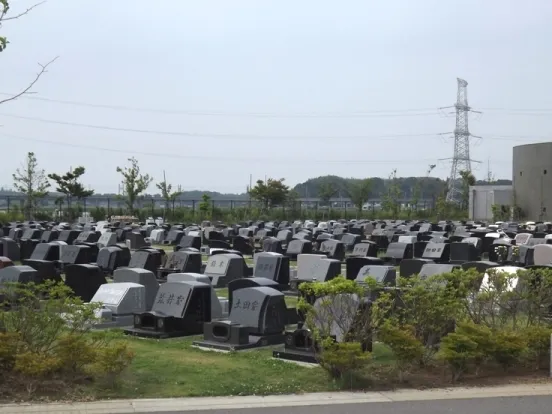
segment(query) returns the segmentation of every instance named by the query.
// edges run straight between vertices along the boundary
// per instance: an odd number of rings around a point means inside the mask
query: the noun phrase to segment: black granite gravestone
[[[316,281],[321,282],[325,282],[333,279],[341,274],[341,264],[338,260],[328,259],[323,256],[311,255],[306,255],[305,259],[302,254],[299,258],[297,270],[297,274],[294,280],[291,280],[297,289],[300,282],[312,282]]]
[[[407,278],[419,274],[423,266],[426,264],[434,263],[434,261],[429,259],[404,259],[400,264],[399,269],[399,273],[400,277]]]
[[[283,244],[287,245],[292,239],[293,235],[291,231],[286,229],[282,229],[284,230],[280,230],[275,237],[282,241]]]
[[[56,262],[47,260],[33,259],[22,260],[23,265],[29,266],[37,271],[37,283],[41,283],[45,281],[50,280],[57,282],[61,282],[61,271],[59,267]]]
[[[465,270],[474,269],[479,273],[480,273],[484,274],[488,269],[501,266],[500,265],[500,264],[495,262],[487,261],[469,261],[471,262],[466,262],[461,265],[462,269]]]
[[[228,299],[218,299],[216,291],[212,286],[210,280],[207,276],[201,274],[195,273],[172,273],[167,276],[167,282],[173,283],[193,281],[203,283],[211,287],[211,296],[211,320],[220,319],[224,317],[228,316]]]
[[[102,248],[99,250],[96,265],[100,267],[104,273],[108,274],[112,274],[117,268],[122,267],[128,266],[130,262],[130,251],[127,247],[123,248],[119,246],[108,246]]]
[[[159,284],[154,273],[145,269],[135,268],[120,268],[114,271],[113,283],[121,283],[128,282],[137,283],[144,286],[146,290],[146,294],[145,298],[146,304],[146,310],[151,310],[153,306],[155,298],[159,289]]]
[[[289,257],[276,254],[265,254],[259,253],[256,258],[255,265],[253,272],[253,277],[260,278],[266,278],[275,282],[280,289],[284,289],[289,286],[290,278],[290,272]]]
[[[405,243],[396,242],[388,244],[384,258],[394,264],[399,264],[404,259],[408,259],[413,258],[413,244]]]
[[[100,235],[100,233],[99,232],[91,231],[82,231],[74,241],[73,244],[86,243],[97,243],[99,239]]]
[[[112,232],[104,232],[99,238],[97,242],[98,248],[100,249],[104,247],[113,246],[117,244],[117,234]]]
[[[347,252],[348,251],[353,251],[355,245],[361,242],[361,236],[358,234],[344,233],[341,237],[341,242],[343,242],[346,247]]]
[[[38,243],[35,247],[30,258],[32,260],[41,260],[54,261],[59,260],[60,256],[59,255],[59,246],[54,244],[46,243]]]
[[[40,243],[48,243],[50,242],[58,239],[59,233],[58,231],[51,230],[47,230],[42,233],[40,241],[42,242]]]
[[[278,290],[278,283],[273,280],[267,278],[261,277],[253,277],[249,278],[235,279],[228,284],[228,291],[229,309],[232,309],[232,305],[234,292],[240,289],[248,288],[253,287],[268,287],[273,289]]]
[[[171,245],[175,246],[179,244],[181,240],[184,235],[184,231],[176,229],[171,229],[167,235],[167,236],[163,242],[164,245]]]
[[[347,279],[351,280],[355,280],[359,272],[363,267],[368,266],[384,265],[384,261],[380,258],[374,257],[348,257],[346,260],[346,275]]]
[[[270,252],[283,254],[284,250],[282,246],[282,242],[280,239],[273,237],[267,237],[262,240],[262,248],[264,252]]]
[[[87,264],[92,262],[91,257],[91,251],[90,247],[82,245],[66,245],[61,248],[60,262],[65,265],[82,264]]]
[[[254,250],[250,240],[250,238],[245,237],[241,236],[237,236],[233,239],[233,243],[232,246],[234,250],[236,250],[245,255],[253,255]]]
[[[38,272],[34,269],[29,266],[23,265],[19,265],[17,266],[8,266],[0,269],[0,285],[7,283],[34,283],[38,282]]]
[[[424,259],[428,259],[432,260],[436,263],[445,263],[449,262],[450,258],[450,243],[435,243],[429,242],[427,245],[422,258]]]
[[[169,254],[165,263],[164,269],[168,270],[174,273],[201,273],[202,260],[200,252],[193,252],[180,250]]]
[[[145,248],[143,249],[137,250],[133,253],[132,253],[128,267],[133,268],[140,268],[148,270],[155,274],[157,270],[161,265],[162,259],[161,253],[154,249],[149,249]]]
[[[125,234],[127,245],[131,250],[135,250],[148,247],[148,243],[146,243],[145,238],[142,234],[134,231],[130,231],[132,232],[126,232]]]
[[[15,240],[11,238],[7,237],[0,238],[2,250],[1,249],[0,255],[10,258],[13,261],[19,261],[21,257],[20,254],[20,250],[19,246]]]
[[[201,334],[203,330],[203,325],[211,320],[211,287],[204,283],[193,281],[168,282],[161,285],[156,296],[152,311],[134,314],[134,327],[124,331],[124,334],[161,339]]]
[[[69,245],[74,244],[72,243],[76,240],[80,233],[78,230],[62,230],[59,234],[57,240],[60,241],[67,243]]]
[[[360,243],[356,244],[353,249],[351,256],[360,257],[378,257],[378,247],[376,243],[371,241],[367,241],[365,240]]]
[[[241,278],[245,276],[245,262],[242,256],[234,254],[217,254],[208,258],[204,274],[210,278],[214,288],[226,287],[229,282],[235,279]]]
[[[288,244],[287,249],[285,254],[292,260],[296,260],[298,255],[303,254],[308,254],[312,253],[312,242],[308,240],[300,239],[292,239]]]
[[[107,283],[107,281],[101,269],[97,266],[89,264],[72,264],[64,266],[65,278],[65,284],[71,288],[76,296],[80,298],[85,302],[90,302],[94,295],[101,285]]]
[[[233,301],[228,320],[205,323],[204,330],[204,341],[195,341],[193,345],[209,348],[235,351],[284,343],[284,335],[286,312],[285,296],[280,292],[268,287],[251,287],[234,291]]]
[[[396,268],[393,266],[378,265],[374,266],[369,265],[361,268],[356,277],[355,280],[358,283],[364,283],[368,277],[372,278],[377,281],[377,282],[386,286],[396,286]]]
[[[319,249],[320,253],[327,255],[328,258],[337,260],[342,261],[344,260],[346,251],[347,245],[341,241],[329,239],[322,242]]]
[[[199,236],[185,235],[180,240],[180,241],[177,246],[175,246],[174,250],[177,251],[181,249],[188,248],[194,248],[200,250],[201,248],[201,237]]]
[[[450,243],[450,263],[461,264],[466,262],[470,262],[477,261],[479,257],[479,253],[475,245],[471,243],[459,242]]]

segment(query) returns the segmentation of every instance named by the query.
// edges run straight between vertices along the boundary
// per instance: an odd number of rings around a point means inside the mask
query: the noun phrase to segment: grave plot
[[[91,264],[72,264],[64,267],[65,277],[65,284],[72,289],[75,295],[83,300],[83,302],[90,302],[100,286],[107,283],[107,281],[104,274],[99,267]]]
[[[117,244],[117,234],[112,232],[104,232],[99,238],[97,242],[97,245],[99,249],[101,249],[105,247],[114,246]]]
[[[131,257],[130,250],[127,248],[116,245],[114,246],[110,246],[104,247],[99,250],[97,260],[95,264],[107,275],[112,275],[115,270],[121,267],[126,267],[129,265]]]
[[[140,268],[148,270],[154,273],[156,273],[162,262],[162,256],[160,251],[155,249],[144,248],[136,251],[132,253],[128,267],[135,268]]]
[[[184,231],[176,229],[171,229],[168,233],[166,238],[162,241],[164,245],[177,246],[180,242],[182,238],[185,234]]]
[[[111,283],[101,285],[91,300],[90,303],[102,303],[102,308],[96,311],[96,316],[100,321],[93,326],[97,329],[133,326],[134,317],[133,313],[142,313],[146,311],[146,305],[145,296],[146,290],[144,286],[136,283],[125,282],[127,283]]]
[[[314,303],[315,315],[314,325],[319,329],[337,342],[342,341],[344,336],[356,329],[366,329],[368,310],[371,305],[369,300],[350,294],[342,294],[332,297],[318,297]],[[313,363],[318,363],[315,352],[316,346],[309,331],[305,329],[303,324],[299,324],[296,330],[285,332],[284,348],[272,351],[274,358]],[[368,334],[362,346],[365,351],[372,351],[372,337]]]
[[[383,259],[374,257],[348,257],[346,260],[346,275],[347,279],[351,280],[355,280],[357,276],[361,269],[365,266],[384,265]]]
[[[393,266],[372,265],[362,266],[355,279],[355,282],[360,283],[365,283],[365,281],[368,277],[373,278],[377,282],[385,286],[394,287],[396,286],[396,277],[397,279],[396,268]]]
[[[207,348],[236,351],[273,345],[282,344],[284,340],[285,321],[287,310],[283,293],[268,287],[250,287],[236,290],[233,294],[233,299],[228,320],[222,320],[205,323],[204,330],[204,339],[200,341],[194,341],[194,345]]]
[[[479,260],[480,256],[478,251],[475,245],[471,243],[467,243],[462,241],[463,242],[454,242],[450,243],[450,263],[457,264],[461,264],[467,262],[473,262]]]
[[[161,285],[157,294],[153,307],[151,311],[134,314],[134,327],[127,329],[123,332],[130,335],[160,339],[202,334],[203,330],[203,323],[211,321],[211,287],[204,283],[192,281],[184,282],[168,282]]]
[[[423,254],[422,259],[428,259],[433,261],[436,263],[448,263],[450,259],[450,243],[437,243],[429,242],[426,247]]]
[[[255,255],[254,262],[253,277],[259,277],[266,278],[275,282],[276,282],[278,290],[285,290],[289,288],[290,278],[290,269],[289,258],[280,254],[272,254],[260,253]]]
[[[182,282],[193,281],[208,284],[211,288],[211,319],[214,320],[223,318],[228,316],[229,308],[229,300],[224,298],[219,298],[216,293],[215,289],[212,287],[210,279],[206,276],[201,274],[195,273],[174,273],[168,275],[167,282]]]
[[[270,252],[282,254],[284,253],[284,251],[281,240],[275,237],[267,237],[263,239],[262,240],[262,250],[265,252]]]
[[[548,266],[552,265],[552,245],[548,244],[540,244],[533,247],[533,264],[536,266]]]
[[[166,279],[168,274],[175,273],[201,273],[202,261],[201,254],[198,252],[192,252],[181,250],[167,254],[165,265],[157,270],[157,277],[162,280]]]
[[[149,247],[151,245],[147,242],[146,242],[145,238],[141,233],[137,233],[133,231],[127,231],[126,233],[125,231],[125,236],[126,246],[131,250],[136,250]]]
[[[207,276],[211,279],[211,284],[216,288],[226,287],[231,280],[242,278],[246,276],[245,262],[242,256],[234,254],[218,254],[209,257],[204,273]]]
[[[187,248],[194,248],[198,250],[202,249],[201,248],[201,237],[188,234],[189,235],[185,235],[181,238],[179,243],[174,247],[174,251],[176,251]]]
[[[68,245],[60,247],[60,261],[64,268],[69,265],[83,264],[87,264],[92,262],[92,256],[90,247],[82,245]]]
[[[365,240],[355,245],[351,254],[351,256],[358,257],[371,257],[378,258],[378,245],[374,242]]]
[[[288,243],[286,251],[286,255],[292,260],[297,260],[298,255],[307,254],[311,254],[313,250],[312,242],[308,240],[302,239],[293,239]]]
[[[156,278],[154,273],[145,269],[135,268],[119,268],[114,273],[113,282],[116,283],[128,283],[127,282],[139,284],[145,286],[145,300],[146,312],[152,309],[159,287],[159,283]]]
[[[13,238],[5,237],[0,238],[1,244],[0,243],[1,248],[0,255],[10,258],[10,260],[14,261],[20,261],[21,259],[20,248],[16,241]]]
[[[290,285],[293,290],[298,290],[300,284],[306,282],[313,282],[317,281],[322,282],[328,281],[338,276],[341,272],[341,262],[336,260],[328,259],[323,255],[303,254],[298,256],[297,267],[297,272],[294,278],[290,281]]]
[[[330,259],[341,261],[345,260],[345,256],[347,245],[340,241],[332,239],[327,240],[323,241],[320,245],[319,253],[324,254]]]
[[[413,258],[413,244],[407,243],[394,242],[389,244],[385,253],[384,260],[394,265],[398,265],[404,259],[409,259]]]

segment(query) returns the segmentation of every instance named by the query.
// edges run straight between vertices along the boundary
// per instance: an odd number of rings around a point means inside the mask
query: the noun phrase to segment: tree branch
[[[0,14],[0,21],[5,21],[14,20],[19,18],[27,14],[34,9],[45,3],[46,3],[46,1],[42,1],[30,7],[25,11],[17,15],[9,17],[5,17],[7,10],[4,9]]]
[[[19,93],[15,95],[0,101],[0,104],[15,100],[25,94],[29,93],[29,92],[38,81],[41,77],[41,76],[47,72],[47,68],[57,60],[59,56],[56,56],[56,57],[44,65],[39,63],[41,69],[37,74],[32,82],[23,90]]]

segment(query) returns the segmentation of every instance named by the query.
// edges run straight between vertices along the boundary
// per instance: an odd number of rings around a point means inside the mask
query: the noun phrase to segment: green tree
[[[202,217],[209,217],[212,207],[212,202],[211,197],[207,194],[204,193],[202,196],[202,200],[200,204],[199,205],[199,209],[202,215]]]
[[[258,180],[255,186],[249,190],[249,193],[252,198],[262,204],[264,210],[268,210],[275,205],[282,205],[286,203],[289,195],[290,190],[288,186],[284,184],[284,178],[278,180],[270,178],[266,181]]]
[[[141,174],[138,162],[134,157],[128,159],[130,166],[122,168],[121,167],[117,167],[116,171],[120,173],[123,177],[122,183],[124,191],[124,195],[125,201],[130,212],[130,214],[134,214],[134,206],[137,199],[149,186],[154,179],[147,174]]]
[[[9,0],[0,0],[0,32],[3,28],[4,23],[18,19],[22,17],[38,6],[44,2],[42,2],[34,5],[22,12],[11,15],[10,2]],[[28,93],[43,75],[47,72],[47,68],[57,59],[57,57],[43,65],[39,63],[40,69],[37,73],[32,81],[23,89],[17,93],[4,99],[0,99],[0,104],[15,100],[23,95]],[[4,51],[9,43],[8,39],[0,33],[0,52]]]
[[[363,205],[367,202],[370,196],[372,189],[372,181],[368,178],[352,182],[348,187],[347,192],[350,199],[357,209],[358,217],[361,214]]]
[[[156,186],[161,192],[161,194],[165,202],[164,215],[163,219],[165,219],[165,215],[169,204],[172,204],[172,210],[174,213],[174,205],[176,200],[183,192],[179,190],[173,192],[171,184],[167,183],[166,179],[165,172],[163,172],[163,178],[164,178],[162,182],[156,184]]]
[[[20,169],[19,167],[13,175],[14,185],[16,190],[25,194],[25,198],[24,213],[27,220],[32,219],[39,200],[45,197],[48,193],[47,191],[50,186],[47,179],[44,169],[39,169],[37,160],[35,155],[33,152],[29,152],[24,163]]]
[[[48,178],[55,182],[56,186],[56,191],[61,193],[65,196],[68,208],[71,214],[72,201],[75,197],[78,202],[94,194],[94,190],[87,190],[82,183],[79,182],[79,178],[85,173],[85,167],[79,166],[71,170],[63,175],[59,175],[54,173],[48,174]]]
[[[321,202],[325,205],[331,206],[330,200],[337,194],[339,190],[335,184],[331,182],[327,181],[320,184],[318,188],[318,196]]]
[[[388,179],[386,193],[384,197],[382,209],[391,213],[394,219],[398,218],[400,210],[400,198],[402,192],[399,179],[397,177],[397,171],[395,168],[391,173]]]
[[[476,180],[473,174],[469,171],[460,171],[459,173],[461,180],[461,208],[464,212],[468,210],[469,202],[469,187],[476,185]]]

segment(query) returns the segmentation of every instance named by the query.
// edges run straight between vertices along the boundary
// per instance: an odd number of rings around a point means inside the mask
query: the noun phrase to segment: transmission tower
[[[455,105],[447,108],[455,108],[456,122],[454,133],[454,151],[452,159],[450,176],[448,182],[448,189],[446,199],[447,202],[452,202],[457,203],[461,201],[461,194],[462,192],[460,171],[472,172],[471,166],[472,162],[479,162],[470,159],[470,138],[473,137],[481,138],[473,135],[469,131],[469,112],[480,113],[479,111],[474,111],[468,106],[467,91],[467,81],[457,78],[458,89],[457,90],[457,101]]]

